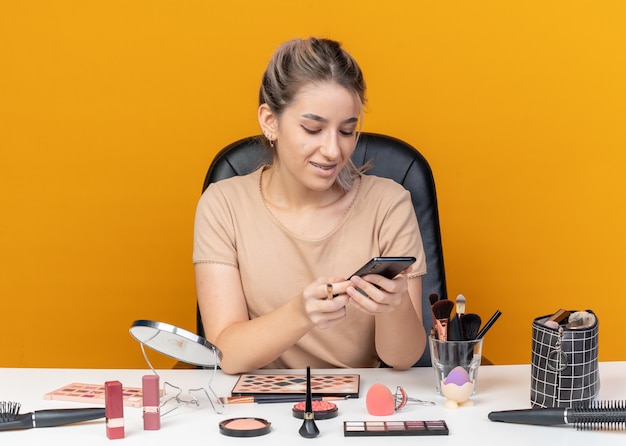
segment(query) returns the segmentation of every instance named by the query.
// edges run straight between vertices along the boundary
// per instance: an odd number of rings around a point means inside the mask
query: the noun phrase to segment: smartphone
[[[363,276],[369,274],[378,274],[387,278],[392,279],[416,261],[416,257],[374,257],[352,275]]]

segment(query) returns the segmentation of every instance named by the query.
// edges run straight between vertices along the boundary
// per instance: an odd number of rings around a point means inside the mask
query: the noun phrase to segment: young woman
[[[277,49],[263,76],[259,97],[258,120],[274,162],[250,174],[212,183],[201,197],[196,212],[193,255],[198,300],[207,339],[223,352],[221,367],[225,373],[241,373],[260,368],[290,368],[377,367],[381,362],[398,369],[410,368],[419,358],[425,347],[426,335],[421,318],[421,277],[427,270],[418,225],[408,191],[391,180],[363,174],[350,162],[362,121],[366,86],[357,62],[334,40],[310,38],[289,41]],[[391,280],[376,274],[348,277],[374,256],[414,256],[418,262]]]

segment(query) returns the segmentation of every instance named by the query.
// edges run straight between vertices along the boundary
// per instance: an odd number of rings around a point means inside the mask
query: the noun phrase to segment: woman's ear
[[[265,136],[270,140],[276,140],[277,124],[277,118],[266,103],[259,105],[258,114],[258,120],[262,131]]]

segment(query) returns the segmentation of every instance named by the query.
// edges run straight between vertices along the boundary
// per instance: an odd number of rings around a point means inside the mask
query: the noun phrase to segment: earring
[[[267,135],[265,135],[269,143],[271,148],[274,148],[274,142],[271,137],[272,136],[265,134]]]

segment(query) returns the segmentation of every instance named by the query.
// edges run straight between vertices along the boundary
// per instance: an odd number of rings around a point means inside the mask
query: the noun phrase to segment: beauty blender
[[[368,413],[375,416],[383,416],[392,415],[395,411],[395,398],[388,387],[380,383],[374,383],[369,389],[366,395],[366,405]]]
[[[471,382],[470,376],[466,370],[462,366],[458,366],[453,368],[445,379],[444,384],[456,384],[457,386],[461,386],[468,382]]]

